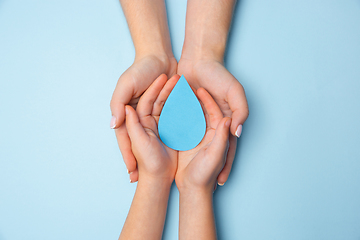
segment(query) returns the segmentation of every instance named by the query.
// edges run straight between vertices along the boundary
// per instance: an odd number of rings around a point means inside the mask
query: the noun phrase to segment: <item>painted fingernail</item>
[[[218,182],[219,187],[220,186],[224,186],[225,183],[220,183]]]
[[[235,134],[238,138],[240,137],[242,130],[242,124],[240,124],[237,128]]]
[[[116,127],[116,117],[114,116],[112,116],[110,123],[110,128],[113,129]]]

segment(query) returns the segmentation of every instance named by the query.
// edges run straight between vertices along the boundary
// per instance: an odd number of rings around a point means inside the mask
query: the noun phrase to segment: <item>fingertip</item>
[[[231,118],[227,117],[225,119],[225,123],[224,124],[226,128],[229,128],[231,123]]]
[[[128,106],[125,106],[125,115],[128,115],[129,114],[129,110],[130,106],[126,105]]]
[[[235,132],[235,136],[239,138],[241,136],[242,130],[242,124],[239,124],[241,125],[237,125],[239,126],[237,127]]]
[[[110,123],[110,127],[111,129],[115,129],[116,127],[116,118],[117,117],[113,116],[112,115]]]
[[[224,185],[227,181],[229,174],[225,173],[226,172],[221,172],[218,177],[217,180],[219,186],[224,186]]]
[[[112,115],[110,121],[110,127],[111,129],[115,129],[119,128],[124,121],[125,119],[125,111],[124,109],[125,105],[123,105],[121,106],[116,108],[116,110],[112,110]]]
[[[138,170],[137,168],[136,170],[133,170],[135,171],[129,173],[129,175],[130,183],[134,183],[138,181],[138,175],[139,177]]]
[[[216,130],[221,132],[225,135],[227,135],[223,137],[225,137],[228,138],[229,130],[231,123],[232,119],[229,117],[224,117],[219,124]]]
[[[230,128],[230,130],[233,136],[235,136],[239,138],[241,134],[243,126],[243,124],[246,120],[248,116],[248,111],[244,109],[245,110],[236,110],[232,115],[232,122]]]
[[[199,87],[196,91],[196,94],[199,96],[204,96],[204,94],[208,93],[203,87]]]
[[[130,105],[126,105],[125,108],[125,115],[129,117],[131,117],[135,112],[135,111]]]
[[[170,81],[171,80],[175,80],[176,78],[176,81],[180,79],[180,75],[176,74],[172,76],[169,80]]]

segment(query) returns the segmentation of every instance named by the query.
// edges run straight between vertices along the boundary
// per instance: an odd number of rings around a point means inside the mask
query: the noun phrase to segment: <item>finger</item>
[[[227,148],[228,145],[229,129],[231,122],[231,118],[227,117],[226,117],[221,120],[216,129],[215,134],[215,135],[209,146],[207,150],[210,156],[218,161],[221,160],[221,164],[217,166],[221,167],[223,167],[223,163],[225,159],[225,152]],[[220,172],[221,168],[219,171]]]
[[[236,81],[236,84],[228,91],[227,98],[229,106],[232,112],[232,121],[230,129],[231,133],[235,136],[240,137],[242,129],[242,125],[246,120],[249,114],[248,104],[246,98],[244,89],[240,83]]]
[[[144,139],[148,139],[149,137],[147,133],[145,131],[143,127],[140,123],[139,118],[136,112],[132,107],[127,105],[125,109],[126,115],[126,126],[132,145],[136,146],[137,143],[145,141],[144,140]]]
[[[111,99],[110,106],[112,114],[112,117],[110,123],[110,127],[113,129],[119,128],[122,123],[124,122],[125,118],[125,105],[129,103],[133,96],[134,90],[132,85],[130,81],[126,81],[127,77],[126,73],[124,73],[120,78],[116,86]]]
[[[150,86],[144,93],[141,97],[137,106],[137,107],[136,111],[139,116],[139,118],[141,118],[145,116],[151,115],[153,108],[154,103],[158,96],[161,91],[166,83],[167,79],[167,77],[165,74],[161,74]]]
[[[230,135],[229,138],[229,149],[227,155],[225,164],[222,170],[218,176],[217,181],[220,186],[223,186],[227,180],[230,174],[230,173],[235,156],[237,144],[237,137]]]
[[[197,91],[197,95],[200,100],[203,104],[206,114],[209,118],[209,122],[212,128],[216,128],[223,117],[223,115],[219,107],[215,101],[207,91],[203,88],[199,88]]]
[[[129,136],[124,122],[118,129],[115,129],[115,133],[120,150],[123,157],[123,160],[126,166],[128,172],[131,172],[136,170],[136,160],[134,156],[131,148],[131,144]]]
[[[138,174],[138,169],[136,169],[136,170],[130,173],[129,175],[130,181],[130,183],[133,183],[138,181],[139,173]]]
[[[172,76],[166,83],[158,96],[153,106],[152,116],[160,116],[162,109],[168,97],[173,89],[177,83],[180,77],[180,76],[176,74],[177,75]]]

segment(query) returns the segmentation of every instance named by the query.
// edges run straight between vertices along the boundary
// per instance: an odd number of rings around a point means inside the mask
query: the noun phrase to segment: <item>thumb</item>
[[[247,101],[244,89],[240,83],[236,81],[236,83],[229,91],[227,95],[228,103],[230,108],[232,112],[232,117],[231,115],[232,120],[230,129],[231,129],[232,136],[233,135],[239,138],[241,134],[242,129],[242,125],[246,120],[249,114],[249,110]]]
[[[215,158],[215,159],[219,159],[223,160],[225,156],[225,153],[227,149],[228,143],[229,134],[229,130],[231,122],[231,118],[227,117],[224,117],[219,123],[216,129],[215,135],[208,148],[209,154]]]
[[[126,71],[120,78],[115,89],[110,103],[110,107],[112,115],[112,117],[110,123],[110,128],[115,129],[119,128],[125,120],[125,111],[124,113],[125,105],[130,102],[133,96],[134,89],[130,82],[131,81],[126,81]]]
[[[126,107],[125,105],[126,123],[126,127],[130,138],[132,143],[134,144],[135,143],[141,141],[141,139],[148,138],[148,134],[145,131],[139,120],[138,116],[136,112],[131,106],[127,105]]]

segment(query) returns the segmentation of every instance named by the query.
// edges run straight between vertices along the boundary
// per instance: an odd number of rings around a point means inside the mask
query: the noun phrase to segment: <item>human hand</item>
[[[214,59],[209,58],[196,60],[196,58],[192,59],[188,59],[186,54],[182,55],[186,55],[180,59],[178,66],[178,73],[183,74],[191,86],[197,89],[201,87],[205,88],[211,95],[219,106],[223,116],[230,117],[232,118],[230,129],[230,133],[234,134],[229,136],[229,149],[226,158],[226,162],[218,177],[218,182],[221,186],[226,182],[230,173],[236,150],[238,136],[239,138],[242,130],[242,125],[247,118],[249,112],[246,98],[244,90],[242,86],[232,74],[224,67],[222,63]]]
[[[178,155],[178,166],[175,178],[177,186],[180,192],[190,189],[210,191],[212,192],[214,187],[216,184],[217,176],[223,168],[228,147],[229,128],[232,120],[228,117],[223,118],[223,114],[217,104],[206,90],[200,87],[197,91],[197,95],[203,105],[205,114],[206,124],[206,132],[204,137],[197,147],[187,151],[180,151]]]
[[[110,105],[112,113],[111,128],[115,129],[115,132],[120,150],[122,154],[124,162],[127,168],[128,173],[132,172],[132,181],[137,181],[137,169],[136,160],[131,150],[131,145],[127,130],[124,123],[125,117],[125,105],[128,104],[136,109],[140,97],[145,91],[161,73],[166,73],[169,77],[175,74],[177,63],[175,59],[164,56],[147,55],[135,60],[132,66],[123,73],[119,79],[113,94]]]
[[[167,98],[179,79],[179,75],[175,75],[167,81],[167,76],[163,73],[155,80],[140,98],[137,107],[136,111],[130,106],[125,106],[126,118],[126,126],[131,142],[131,150],[134,155],[138,164],[138,171],[130,174],[130,181],[135,181],[143,179],[158,179],[162,182],[173,182],[177,166],[177,152],[163,144],[159,138],[159,136],[157,124],[164,104]]]

